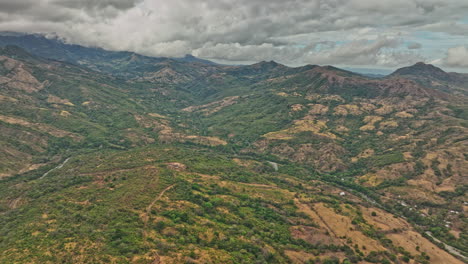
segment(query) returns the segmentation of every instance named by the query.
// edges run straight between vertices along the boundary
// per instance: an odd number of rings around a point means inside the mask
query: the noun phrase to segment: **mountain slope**
[[[162,57],[161,58],[145,56],[131,52],[123,51],[110,51],[99,48],[90,47],[86,47],[78,45],[68,44],[57,38],[48,38],[39,34],[25,34],[4,32],[0,34],[0,46],[4,46],[11,45],[20,47],[32,54],[46,58],[56,60],[67,62],[88,67],[95,70],[107,73],[111,73],[126,78],[132,78],[138,75],[141,71],[143,66],[153,65],[170,60],[183,62],[187,62],[210,65],[214,64],[213,62],[206,60],[199,59],[190,55],[180,58],[176,58],[170,59]]]
[[[411,258],[423,264],[429,259],[435,263],[463,263],[441,250],[432,250],[436,246],[420,235],[404,220],[394,218],[388,213],[363,200],[360,196],[322,182],[305,170],[291,174],[285,166],[276,172],[264,162],[241,157],[233,158],[204,149],[161,146],[154,146],[128,151],[106,151],[72,157],[68,163],[42,178],[33,173],[1,183],[1,205],[12,208],[3,212],[0,245],[5,259],[12,261],[94,263],[151,263],[212,262],[235,263],[303,263],[310,260],[315,261],[347,260],[360,263]]]
[[[414,65],[407,67],[402,68],[397,70],[389,76],[398,76],[411,79],[422,84],[422,85],[446,92],[458,94],[463,94],[465,97],[468,93],[468,74],[448,73],[439,68],[429,64],[425,64],[421,62]]]
[[[427,85],[423,82],[433,77],[424,70],[414,73],[406,68],[384,79],[373,79],[329,66],[308,66],[292,68],[273,62],[263,62],[246,66],[228,66],[173,60],[134,64],[132,76],[92,71],[100,63],[81,66],[31,55],[18,47],[8,46],[0,49],[0,124],[2,152],[0,158],[0,227],[0,262],[72,263],[298,263],[336,261],[331,257],[361,263],[398,263],[411,259],[411,263],[462,263],[431,242],[431,236],[453,247],[459,257],[466,253],[466,209],[467,141],[466,98],[456,90]],[[116,61],[113,69],[127,66]]]
[[[135,80],[128,82],[78,66],[64,62],[54,61],[31,55],[24,50],[15,46],[0,47],[0,128],[4,136],[1,140],[3,148],[0,171],[0,176],[8,176],[46,165],[61,158],[68,151],[94,148],[98,147],[125,148],[155,142],[160,133],[163,140],[196,141],[206,144],[218,144],[223,141],[212,138],[205,138],[194,135],[186,135],[177,130],[170,117],[164,115],[176,112],[174,104],[170,102],[176,98],[180,101],[190,96],[187,92],[170,91],[171,87],[159,87],[153,83]],[[191,73],[186,70],[185,74],[190,77]]]
[[[26,169],[29,165],[38,166],[33,164],[35,159],[54,153],[53,149],[64,148],[68,145],[77,145],[86,146],[86,142],[111,134],[117,140],[118,135],[110,131],[113,126],[130,125],[127,112],[136,112],[140,108],[135,101],[127,99],[125,90],[116,87],[114,82],[110,77],[101,76],[84,69],[75,66],[54,61],[50,61],[29,55],[23,51],[13,47],[8,46],[0,50],[1,70],[3,74],[1,85],[1,127],[6,136],[2,138],[2,145],[9,150],[4,153],[9,156],[20,155],[24,159],[2,166],[2,173],[12,173],[11,167]],[[120,123],[110,120],[108,116],[109,112],[113,114]],[[17,142],[19,134],[23,134],[21,143]],[[4,157],[1,162],[12,159]]]

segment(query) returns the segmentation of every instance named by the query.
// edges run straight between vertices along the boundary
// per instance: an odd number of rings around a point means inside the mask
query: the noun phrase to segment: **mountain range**
[[[222,65],[188,55],[183,58],[156,58],[123,51],[118,52],[67,44],[60,40],[36,35],[4,33],[0,35],[0,223],[0,263],[465,263],[468,250],[467,221],[467,108],[468,74],[448,73],[430,64],[420,63],[399,69],[386,76],[374,78],[330,66],[307,65],[293,68],[272,61],[240,66]]]

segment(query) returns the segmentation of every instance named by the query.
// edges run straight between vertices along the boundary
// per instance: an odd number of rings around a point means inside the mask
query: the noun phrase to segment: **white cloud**
[[[465,46],[459,46],[448,49],[447,54],[447,55],[443,61],[444,65],[448,66],[449,67],[454,67],[463,68],[468,67],[468,48]]]
[[[319,42],[310,44],[306,46],[276,46],[266,43],[259,45],[241,45],[240,43],[218,44],[209,43],[194,51],[194,55],[207,58],[219,60],[244,61],[276,60],[291,65],[311,64],[356,65],[375,65],[387,67],[412,64],[425,59],[421,56],[407,51],[395,51],[396,48],[402,45],[402,40],[398,38],[392,38],[380,37],[375,40],[371,40],[361,39],[337,45],[333,43],[325,42]]]

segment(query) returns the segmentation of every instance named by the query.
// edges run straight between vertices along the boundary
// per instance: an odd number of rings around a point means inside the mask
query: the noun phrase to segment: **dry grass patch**
[[[262,136],[268,139],[285,140],[289,140],[294,138],[294,135],[303,132],[311,132],[317,135],[333,139],[338,137],[330,132],[324,131],[328,129],[324,121],[316,120],[296,120],[293,126],[287,129],[279,131],[273,132],[268,133]]]
[[[70,106],[74,106],[73,102],[72,104],[68,99],[63,99],[53,95],[49,95],[47,99],[47,102],[53,104],[60,104]]]
[[[294,226],[290,228],[291,235],[296,239],[301,239],[313,245],[321,245],[340,244],[341,242],[340,240],[329,235],[325,229],[308,226]]]
[[[355,157],[352,158],[353,163],[354,162],[357,162],[359,159],[366,158],[373,156],[375,152],[373,149],[368,148],[368,149],[363,150],[360,154]]]
[[[374,113],[378,114],[379,115],[385,115],[390,113],[394,111],[393,108],[393,106],[389,105],[384,105],[379,108],[375,110],[374,109]]]
[[[384,180],[380,177],[374,173],[368,173],[358,178],[357,182],[364,184],[366,186],[374,187],[377,186],[383,182]]]
[[[18,100],[12,97],[0,95],[0,101],[4,101],[17,102]]]
[[[367,116],[362,120],[366,123],[371,124],[375,124],[375,123],[380,121],[384,118],[380,116]]]
[[[305,108],[304,105],[298,104],[294,104],[290,106],[292,112],[296,112],[301,111]]]
[[[380,251],[387,250],[378,241],[366,236],[359,231],[355,230],[355,227],[352,223],[352,218],[338,214],[332,209],[327,207],[322,203],[318,203],[310,205],[303,203],[297,199],[295,199],[295,203],[299,210],[312,218],[314,222],[318,224],[321,228],[325,230],[335,239],[339,239],[343,245],[347,243],[349,238],[353,245],[357,243],[360,247],[364,246],[367,248],[362,250],[366,255],[372,251]]]
[[[298,264],[303,264],[308,262],[309,260],[317,258],[313,255],[313,254],[302,251],[286,250],[285,249],[284,253],[290,260],[291,262],[289,263]]]
[[[41,123],[32,123],[22,119],[14,117],[0,115],[0,121],[11,124],[18,125],[34,129],[43,132],[47,133],[53,136],[62,138],[63,137],[69,137],[77,141],[81,140],[83,138],[82,137],[74,133],[59,129],[49,125]]]
[[[411,228],[410,224],[404,220],[400,218],[395,218],[394,215],[383,210],[376,208],[368,208],[360,205],[360,209],[366,222],[374,226],[379,230],[386,231],[393,231],[394,229],[407,230]],[[373,217],[373,212],[375,214]]]
[[[420,188],[418,183],[416,183],[415,186],[396,186],[387,188],[387,191],[395,195],[400,195],[398,196],[407,201],[416,201],[419,203],[429,202],[430,203],[441,205],[445,204],[445,200],[438,196],[434,193],[430,191]]]
[[[182,136],[181,140],[189,141],[204,145],[213,146],[223,145],[227,145],[227,142],[217,137],[198,136],[196,135],[190,135],[186,136]]]
[[[334,114],[337,115],[343,116],[352,115],[360,115],[363,113],[359,106],[355,105],[347,104],[343,105],[341,105],[337,106],[334,110]]]
[[[335,101],[344,103],[345,101],[341,96],[337,95],[326,95],[314,93],[313,93],[306,95],[305,99],[312,101],[317,101],[321,103],[326,103]]]
[[[384,121],[380,123],[379,127],[381,128],[379,129],[387,129],[394,128],[398,127],[398,123],[397,122],[392,120],[387,120],[389,121]]]
[[[203,105],[196,106],[192,106],[182,109],[182,111],[187,112],[200,112],[204,114],[205,115],[210,115],[219,111],[225,107],[235,104],[240,97],[238,96],[229,96],[231,97],[226,97],[218,101],[213,102]]]
[[[309,104],[310,109],[308,113],[312,115],[322,115],[327,113],[329,109],[329,107],[321,104]]]
[[[405,111],[401,111],[403,112],[399,112],[395,114],[396,117],[403,118],[410,118],[414,117],[413,115]]]
[[[430,258],[430,264],[463,264],[463,262],[457,259],[445,251],[441,249],[425,238],[420,234],[412,230],[408,230],[401,233],[397,233],[387,234],[387,237],[392,240],[395,246],[400,246],[404,248],[413,255],[418,255],[425,251]],[[419,246],[419,251],[415,249]]]

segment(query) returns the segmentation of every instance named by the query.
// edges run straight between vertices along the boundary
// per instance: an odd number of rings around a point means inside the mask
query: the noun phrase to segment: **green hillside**
[[[372,79],[333,67],[309,66],[291,68],[271,61],[245,66],[226,66],[197,61],[165,59],[126,64],[112,57],[74,54],[94,59],[80,65],[32,55],[15,45],[0,48],[0,248],[0,263],[408,263],[462,263],[468,250],[466,213],[467,137],[466,101],[463,75],[451,74],[439,85],[426,85],[435,75],[424,75],[427,69],[418,64],[381,79]],[[441,81],[443,73],[429,66]],[[102,65],[111,65],[112,70],[103,70]]]

